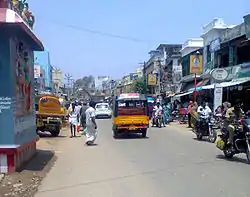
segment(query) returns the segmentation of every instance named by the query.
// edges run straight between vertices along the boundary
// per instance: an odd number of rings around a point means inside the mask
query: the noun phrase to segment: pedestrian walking
[[[88,108],[87,103],[85,102],[83,102],[80,110],[80,122],[82,129],[83,127],[83,132],[85,130],[86,126],[86,113],[85,113]]]
[[[97,126],[95,118],[95,111],[94,107],[95,103],[91,101],[89,104],[89,106],[85,113],[86,119],[86,142],[85,140],[86,145],[90,145],[94,144],[95,141],[97,137]]]
[[[191,100],[188,105],[188,128],[191,128],[191,111],[193,104],[193,103]]]
[[[76,128],[78,124],[78,115],[77,111],[78,111],[76,107],[76,103],[74,101],[69,108],[68,110],[69,114],[69,120],[70,126],[71,136],[69,137],[73,138],[71,137],[76,137]]]

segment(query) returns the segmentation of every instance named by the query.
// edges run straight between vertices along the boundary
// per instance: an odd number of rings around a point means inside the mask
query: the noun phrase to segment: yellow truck
[[[37,107],[36,118],[37,132],[46,132],[46,131],[51,133],[51,135],[55,137],[59,135],[62,128],[63,127],[65,127],[67,123],[66,118],[67,118],[66,114],[67,112],[65,107],[64,106],[64,100],[61,98],[54,95],[46,94],[45,95],[41,95],[36,98],[37,102]]]

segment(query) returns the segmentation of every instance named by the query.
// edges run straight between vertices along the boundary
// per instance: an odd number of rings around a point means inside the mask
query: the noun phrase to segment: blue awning
[[[203,90],[202,87],[198,87],[197,86],[196,91],[199,91]],[[189,92],[193,92],[195,89],[196,88],[192,88],[187,91]]]

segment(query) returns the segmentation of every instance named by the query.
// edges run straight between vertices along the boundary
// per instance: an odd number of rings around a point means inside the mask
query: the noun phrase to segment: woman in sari
[[[163,105],[164,115],[164,120],[165,124],[169,124],[170,119],[170,115],[171,109],[169,102],[168,104]]]

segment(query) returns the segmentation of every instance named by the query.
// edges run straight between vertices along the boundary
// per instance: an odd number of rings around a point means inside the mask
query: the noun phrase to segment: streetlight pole
[[[67,90],[67,95],[69,99],[70,91],[69,93],[70,87],[70,82],[72,78],[72,74],[71,76],[68,72],[68,74],[65,74],[65,78],[66,78],[68,84],[67,85],[68,89]]]

